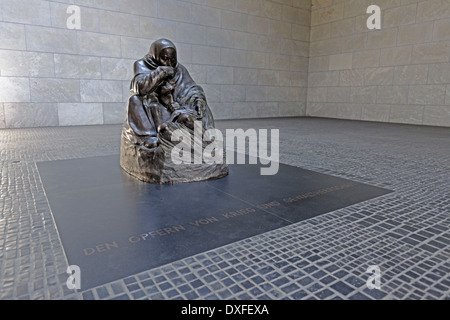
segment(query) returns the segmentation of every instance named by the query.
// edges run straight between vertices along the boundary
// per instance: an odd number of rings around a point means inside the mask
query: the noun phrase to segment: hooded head
[[[149,54],[151,59],[156,65],[161,66],[170,66],[175,68],[178,64],[177,59],[177,53],[175,45],[169,40],[165,39],[160,39],[152,43]]]

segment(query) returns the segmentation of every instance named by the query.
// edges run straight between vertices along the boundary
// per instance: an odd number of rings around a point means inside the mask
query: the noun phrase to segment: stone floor
[[[443,128],[306,118],[218,121],[217,128],[280,128],[280,162],[393,190],[393,193],[215,249],[85,291],[70,291],[66,285],[68,265],[37,168],[36,162],[119,154],[121,125],[0,130],[0,299],[450,299],[450,155],[450,128]],[[378,266],[381,271],[381,289],[368,289],[367,282],[371,274],[366,273],[369,266]]]

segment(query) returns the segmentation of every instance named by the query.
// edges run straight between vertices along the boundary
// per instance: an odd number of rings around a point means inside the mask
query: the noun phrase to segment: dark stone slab
[[[279,174],[272,176],[261,176],[258,165],[229,165],[230,175],[219,180],[172,185],[161,185],[145,183],[131,177],[120,168],[119,155],[46,162],[41,162],[37,164],[69,264],[81,267],[82,290],[90,288],[206,251],[366,200],[389,193],[388,190],[294,167],[280,164]]]

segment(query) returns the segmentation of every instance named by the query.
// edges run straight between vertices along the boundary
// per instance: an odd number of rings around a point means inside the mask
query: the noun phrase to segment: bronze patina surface
[[[185,67],[178,62],[176,46],[168,39],[160,39],[152,43],[149,54],[134,63],[134,76],[131,81],[129,98],[127,108],[127,116],[122,130],[120,164],[124,170],[138,179],[148,182],[161,184],[200,181],[223,177],[229,174],[228,167],[224,162],[211,164],[203,162],[177,164],[172,161],[171,156],[172,151],[179,141],[172,141],[172,135],[177,130],[181,130],[188,137],[194,137],[194,123],[201,123],[202,134],[214,128],[214,119],[208,104],[202,87],[196,84]],[[202,139],[201,148],[205,147]]]

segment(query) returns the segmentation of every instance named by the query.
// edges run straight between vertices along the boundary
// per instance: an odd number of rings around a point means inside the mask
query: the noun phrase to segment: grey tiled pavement
[[[218,128],[280,128],[280,162],[319,172],[390,189],[393,193],[237,242],[85,291],[73,291],[66,287],[68,265],[37,168],[36,162],[119,154],[121,125],[0,130],[0,299],[450,299],[450,128],[443,128],[306,118],[218,121]],[[370,275],[365,272],[373,264],[381,269],[381,288],[370,290],[365,283]]]

